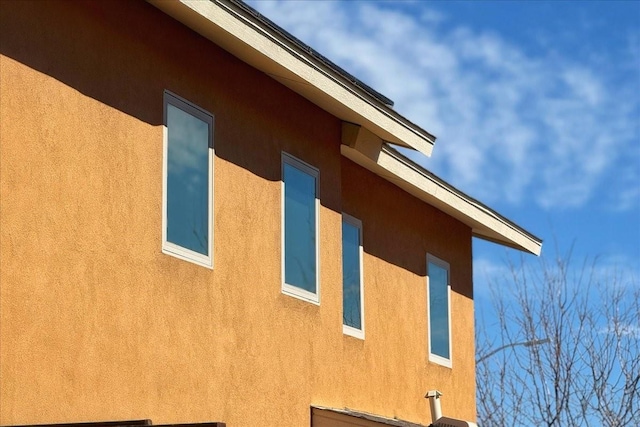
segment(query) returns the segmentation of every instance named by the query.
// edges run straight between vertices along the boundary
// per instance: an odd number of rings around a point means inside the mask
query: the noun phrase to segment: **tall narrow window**
[[[208,267],[213,268],[212,246],[213,178],[213,116],[205,111],[170,93],[164,92],[164,122],[165,126],[163,172],[163,252]]]
[[[319,304],[318,234],[318,180],[319,174],[318,170],[283,152],[282,157],[283,207],[282,211],[283,233],[283,292]]]
[[[429,317],[429,360],[450,367],[452,366],[451,357],[450,303],[449,264],[428,254],[427,259],[427,289]]]
[[[343,214],[342,229],[342,255],[343,277],[343,333],[360,338],[364,338],[364,315],[363,292],[362,247],[362,227],[360,221],[348,215]]]

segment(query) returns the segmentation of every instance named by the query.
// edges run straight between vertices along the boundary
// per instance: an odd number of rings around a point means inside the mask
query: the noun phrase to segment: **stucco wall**
[[[366,358],[370,358],[377,369],[388,370],[374,379],[382,397],[385,392],[402,400],[412,400],[415,413],[428,413],[427,403],[423,397],[427,390],[438,389],[447,395],[442,400],[443,413],[469,419],[475,417],[475,391],[474,370],[472,279],[470,231],[462,224],[441,212],[398,190],[394,185],[372,174],[345,158],[342,162],[343,186],[343,211],[362,220],[365,276],[365,309],[367,320]],[[453,370],[428,362],[427,342],[426,253],[434,255],[450,264],[451,284]],[[398,401],[393,404],[398,406],[403,403]]]
[[[471,281],[471,230],[340,156],[340,121],[210,43],[144,2],[1,2],[0,25],[0,424],[25,424],[150,418],[156,423],[223,421],[229,426],[277,425],[308,426],[311,404],[342,407],[427,423],[430,419],[424,392],[435,387],[444,392],[443,413],[469,419],[475,418]],[[214,271],[161,254],[162,156],[162,95],[165,88],[215,114]],[[280,157],[283,150],[320,169],[320,307],[281,294]],[[429,252],[452,264],[453,370],[427,363],[426,338],[425,254]],[[362,220],[364,233],[366,340],[342,336],[340,235],[342,210]]]

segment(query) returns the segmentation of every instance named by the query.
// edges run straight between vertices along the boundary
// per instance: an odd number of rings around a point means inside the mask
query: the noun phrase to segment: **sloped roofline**
[[[333,115],[341,119],[364,126],[382,138],[398,145],[414,149],[430,157],[436,137],[391,109],[392,101],[377,92],[361,81],[357,79],[239,0],[211,0],[207,1],[191,0],[146,0],[150,3],[255,68],[262,71]]]
[[[436,199],[443,205],[439,208],[472,228],[473,236],[482,239],[539,255],[541,250],[542,240],[481,202],[461,191],[411,160],[386,143],[381,151],[389,157],[388,162],[397,163],[396,167],[405,168],[406,172],[402,174],[413,173],[418,177],[419,185],[418,189],[419,198],[433,205],[438,204],[432,199]],[[427,188],[430,183],[436,190],[431,192]],[[380,162],[384,164],[384,158]],[[455,207],[453,201],[457,202]]]
[[[402,420],[397,418],[389,418],[376,415],[361,411],[352,410],[348,408],[342,409],[315,405],[311,407],[313,413],[327,414],[328,415],[335,414],[360,419],[377,423],[376,424],[397,427],[426,427],[424,425]]]
[[[299,39],[276,24],[267,17],[263,15],[240,0],[228,0],[228,2],[233,4],[242,9],[246,12],[254,16],[273,31],[292,43],[328,67],[334,70],[356,86],[362,89],[368,95],[372,97],[377,101],[393,108],[394,102],[390,99],[374,89],[336,64],[326,57]]]
[[[363,127],[350,123],[343,122],[341,153],[346,157],[430,205],[442,211],[471,228],[473,236],[537,255],[540,254],[542,243],[540,239],[477,200],[469,196],[427,170]]]
[[[146,0],[151,4],[253,67],[263,72],[343,121],[343,137],[342,154],[422,200],[454,217],[470,227],[474,236],[534,254],[539,255],[542,244],[541,240],[480,202],[468,196],[434,175],[392,148],[391,144],[415,150],[427,156],[431,154],[436,138],[392,109],[393,102],[353,76],[239,0]],[[357,138],[366,134],[364,143]]]

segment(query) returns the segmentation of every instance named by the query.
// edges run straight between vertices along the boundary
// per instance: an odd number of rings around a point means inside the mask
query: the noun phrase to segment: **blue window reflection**
[[[284,163],[283,168],[284,192],[284,200],[285,276],[285,283],[315,294],[316,292],[316,177],[311,175],[288,163]]]
[[[361,296],[360,250],[360,229],[357,227],[343,220],[342,227],[342,250],[343,272],[343,324],[358,329],[362,329]]]
[[[431,353],[450,360],[449,332],[448,270],[440,265],[430,262],[428,264],[429,286],[430,343]]]
[[[209,156],[210,124],[191,114],[171,104],[167,104],[168,154],[167,163],[167,176],[166,231],[167,241],[205,256],[209,256],[209,205],[208,201],[209,187]]]

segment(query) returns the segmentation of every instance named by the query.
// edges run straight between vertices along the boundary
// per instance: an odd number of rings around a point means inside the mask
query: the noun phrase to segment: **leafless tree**
[[[543,257],[533,265],[522,260],[518,263],[508,262],[508,274],[490,285],[494,312],[491,320],[477,319],[477,380],[478,422],[481,427],[506,426],[640,426],[640,283],[615,271],[601,268],[596,261],[587,261],[574,267],[570,252],[550,262]]]

